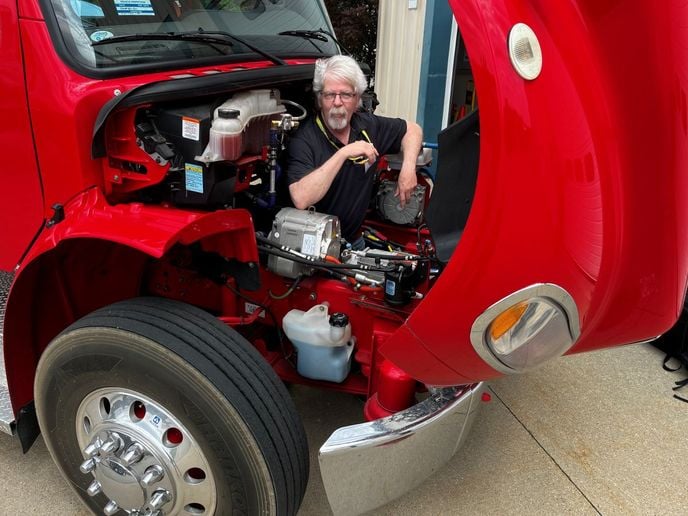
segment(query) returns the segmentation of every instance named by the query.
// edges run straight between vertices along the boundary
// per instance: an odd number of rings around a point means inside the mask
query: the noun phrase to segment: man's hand
[[[372,164],[377,160],[379,153],[373,144],[362,140],[358,140],[343,147],[338,152],[345,152],[347,158],[360,158],[362,164],[366,159],[368,163]]]
[[[399,197],[400,205],[403,209],[410,198],[410,197],[417,183],[415,166],[408,166],[404,165],[399,173],[397,187],[394,195]]]
[[[401,142],[401,148],[403,156],[403,161],[400,173],[398,179],[398,183],[395,195],[399,197],[401,208],[404,208],[417,184],[416,171],[416,162],[421,149],[422,139],[422,130],[418,124],[407,121],[407,130]]]

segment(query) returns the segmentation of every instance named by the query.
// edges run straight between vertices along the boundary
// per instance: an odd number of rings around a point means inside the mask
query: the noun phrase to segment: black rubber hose
[[[393,271],[395,267],[380,267],[356,264],[334,263],[329,263],[315,258],[311,259],[303,258],[287,251],[282,250],[279,245],[268,241],[269,246],[258,246],[258,250],[303,264],[315,267],[329,269],[337,270],[341,269],[346,270],[354,270],[375,271],[384,272]],[[257,237],[258,241],[262,241],[262,238]]]

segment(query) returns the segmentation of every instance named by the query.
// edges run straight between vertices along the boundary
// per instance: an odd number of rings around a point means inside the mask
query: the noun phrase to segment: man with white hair
[[[343,237],[356,248],[363,248],[363,242],[359,230],[364,220],[374,185],[376,164],[380,156],[402,152],[404,156],[396,193],[402,206],[407,202],[416,185],[416,162],[422,143],[422,131],[418,124],[397,118],[389,118],[358,111],[366,84],[365,76],[354,59],[347,56],[338,55],[327,59],[321,59],[316,62],[312,89],[317,96],[319,111],[316,116],[303,124],[290,141],[287,174],[291,198],[296,208],[305,209],[314,205],[319,212],[335,215],[340,219]]]

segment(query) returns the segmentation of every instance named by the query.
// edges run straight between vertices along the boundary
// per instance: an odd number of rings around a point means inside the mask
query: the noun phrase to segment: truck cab
[[[435,175],[427,172],[428,153],[418,156],[418,189],[404,208],[393,195],[400,156],[385,156],[376,163],[377,184],[362,231],[366,249],[355,250],[343,239],[335,215],[293,208],[284,185],[288,140],[315,111],[312,81],[315,60],[342,53],[323,2],[291,0],[0,0],[1,57],[0,106],[7,119],[0,141],[6,160],[0,197],[0,325],[5,377],[0,390],[0,430],[16,435],[27,450],[40,432],[61,473],[94,514],[296,514],[310,473],[306,436],[286,386],[293,383],[349,393],[366,399],[361,420],[334,432],[319,450],[320,471],[334,513],[359,514],[395,498],[427,478],[457,451],[469,431],[487,381],[505,374],[520,374],[565,354],[652,340],[673,326],[683,305],[688,267],[685,231],[688,159],[687,94],[688,31],[675,21],[686,15],[676,3],[659,10],[651,1],[635,0],[621,8],[611,1],[534,2],[449,0],[470,60],[480,108],[426,139],[438,144]]]

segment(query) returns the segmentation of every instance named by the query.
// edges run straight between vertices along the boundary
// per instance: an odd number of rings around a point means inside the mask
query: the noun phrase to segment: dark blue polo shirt
[[[337,216],[340,220],[343,237],[350,243],[358,237],[357,233],[364,220],[371,197],[375,179],[376,163],[369,167],[367,173],[365,165],[346,160],[323,199],[315,205],[317,211]],[[315,116],[302,123],[300,127],[290,139],[288,147],[287,173],[288,183],[293,184],[320,166],[338,150],[315,123]],[[359,140],[366,140],[361,131],[365,130],[380,156],[398,153],[401,149],[401,141],[406,132],[406,123],[403,119],[382,117],[367,113],[356,113],[352,116],[349,143]],[[335,136],[330,133],[325,124],[322,124],[332,142],[339,143]]]

